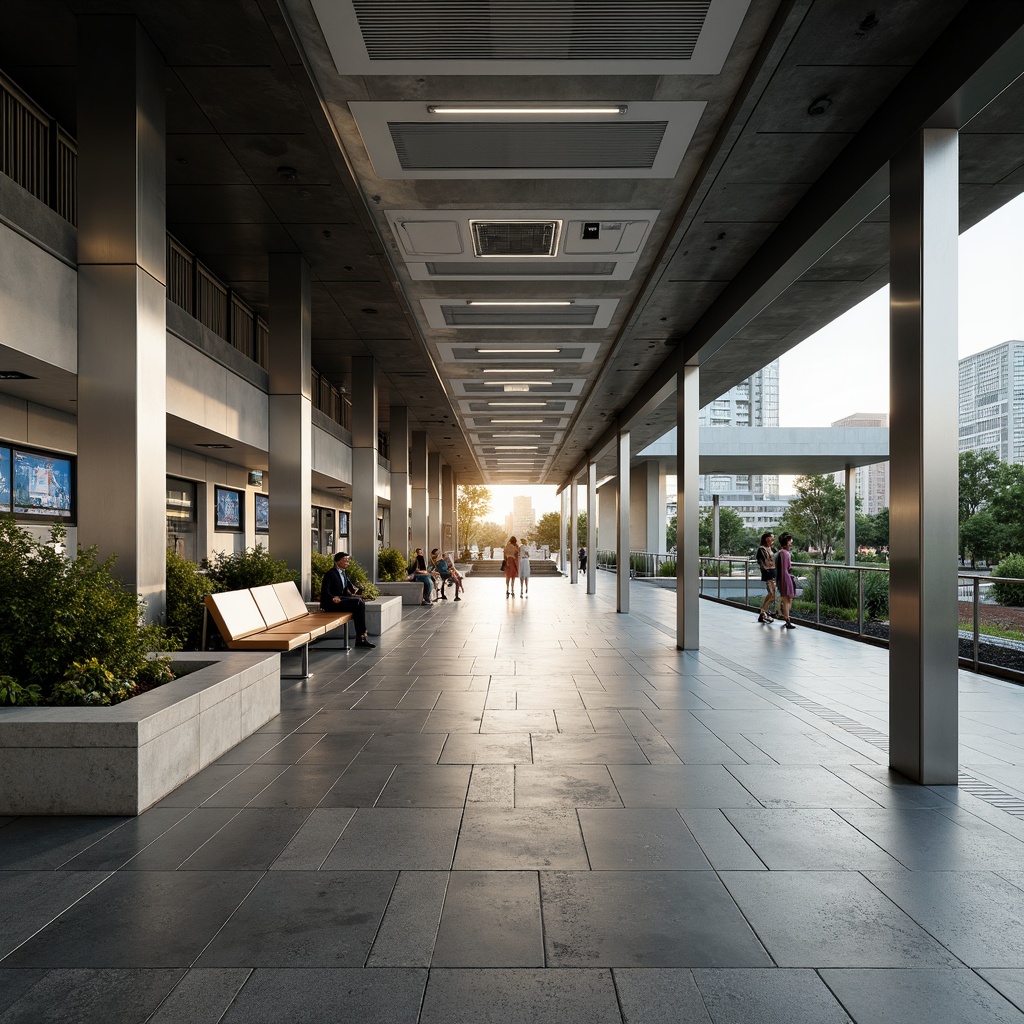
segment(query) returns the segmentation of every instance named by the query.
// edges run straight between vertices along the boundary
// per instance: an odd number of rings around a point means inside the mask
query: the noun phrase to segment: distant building
[[[532,499],[528,496],[514,496],[513,501],[513,512],[505,519],[506,532],[519,538],[532,534],[536,521],[536,514],[532,503]]]
[[[855,469],[855,496],[861,500],[861,511],[868,515],[874,515],[889,505],[889,462],[866,465]],[[889,427],[889,413],[856,413],[833,422],[832,427]],[[835,476],[836,481],[845,487],[845,475],[838,472]]]
[[[794,496],[789,496],[754,494],[744,492],[732,493],[718,493],[720,509],[729,509],[737,514],[743,522],[745,528],[756,530],[760,533],[777,527]],[[667,506],[667,515],[669,520],[677,514],[677,496],[670,496]],[[702,496],[698,502],[701,513],[714,506],[710,496]]]
[[[779,411],[779,360],[774,360],[749,378],[701,409],[699,422],[701,426],[754,427],[777,427]],[[712,493],[760,495],[770,498],[778,496],[778,476],[757,474],[739,475],[715,475],[701,475],[699,482],[701,497],[709,500]]]
[[[959,360],[958,445],[960,452],[992,451],[1004,462],[1024,464],[1024,341],[1011,340]]]

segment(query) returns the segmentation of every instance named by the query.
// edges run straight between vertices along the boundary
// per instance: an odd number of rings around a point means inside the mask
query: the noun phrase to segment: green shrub
[[[366,573],[355,558],[350,557],[346,573],[352,583],[362,588],[361,596],[366,600],[375,600],[379,595],[379,590],[369,579]],[[313,553],[311,559],[311,594],[319,601],[323,578],[334,566],[334,561],[332,556]]]
[[[406,578],[408,561],[397,548],[387,548],[378,552],[377,559],[378,573],[380,581],[402,581]]]
[[[821,570],[820,579],[820,603],[831,607],[856,610],[858,602],[858,585],[856,575],[853,571],[847,571],[839,569]]]
[[[334,562],[331,556],[320,554],[314,551],[311,556],[311,596],[313,600],[319,601],[322,587],[323,577],[333,568]]]
[[[0,517],[0,674],[14,678],[25,689],[38,684],[44,701],[74,664],[94,659],[117,679],[133,680],[150,652],[167,646],[166,633],[162,628],[140,624],[141,602],[113,574],[114,557],[99,563],[95,548],[83,549],[68,557],[62,551],[66,532],[59,523],[53,527],[49,544],[35,539],[9,516]]]
[[[213,585],[215,591],[233,591],[282,582],[299,582],[299,573],[289,568],[286,561],[273,559],[268,550],[258,543],[254,548],[232,553],[222,552],[216,553],[212,559],[203,559],[202,566]]]
[[[135,694],[135,682],[118,678],[95,658],[80,662],[74,662],[65,674],[64,679],[53,688],[49,702],[56,705],[108,706],[127,699]]]
[[[167,594],[166,623],[169,636],[168,650],[200,650],[202,645],[202,627],[204,611],[203,597],[214,589],[210,579],[200,572],[198,566],[176,554],[173,550],[168,549],[166,564]]]
[[[35,683],[25,687],[9,676],[0,676],[0,704],[9,703],[13,705],[28,706],[34,706],[40,703],[42,696],[40,687]]]
[[[1024,606],[1024,583],[993,583],[993,591],[998,604],[1012,606]],[[993,578],[1005,577],[1024,579],[1024,555],[1014,553],[1003,558],[991,573]]]
[[[375,600],[379,595],[379,590],[369,579],[365,571],[355,558],[350,557],[349,564],[345,571],[352,582],[361,588],[361,595],[366,600]]]
[[[171,666],[171,659],[167,657],[149,659],[140,669],[135,680],[137,693],[142,693],[171,681],[177,678]]]
[[[677,565],[676,561],[665,561],[659,567],[657,575],[660,577],[676,577]]]
[[[876,619],[885,620],[889,619],[889,573],[877,572],[865,573],[864,586],[865,617]]]

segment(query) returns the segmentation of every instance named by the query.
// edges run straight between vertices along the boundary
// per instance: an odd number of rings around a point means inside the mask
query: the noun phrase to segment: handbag
[[[506,571],[507,564],[507,560],[503,557],[500,568],[502,572]]]

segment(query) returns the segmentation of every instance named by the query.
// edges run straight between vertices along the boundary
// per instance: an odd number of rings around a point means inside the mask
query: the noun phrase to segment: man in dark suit
[[[340,550],[334,556],[334,568],[326,573],[322,582],[320,597],[320,608],[325,611],[345,611],[353,613],[357,638],[355,643],[356,647],[374,648],[376,645],[368,640],[364,599],[358,596],[361,589],[352,582],[346,571],[350,560],[349,553]]]

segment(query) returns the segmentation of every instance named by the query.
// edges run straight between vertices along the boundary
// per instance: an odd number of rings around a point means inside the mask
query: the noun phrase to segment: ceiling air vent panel
[[[486,221],[470,220],[475,256],[512,258],[533,257],[555,257],[557,250],[561,222],[557,220],[543,221]]]
[[[500,303],[497,299],[493,305],[484,300],[421,298],[429,327],[439,329],[579,329],[608,327],[619,299],[585,299],[569,296],[564,299],[566,305],[526,305],[521,302]]]
[[[618,262],[599,262],[577,261],[570,263],[551,263],[538,266],[531,263],[501,263],[429,262],[422,264],[427,278],[442,278],[453,279],[489,277],[494,279],[515,278],[540,278],[555,277],[583,279],[596,277],[603,278],[614,278]],[[418,275],[413,274],[415,279],[420,279]],[[630,261],[629,268],[635,265]]]

